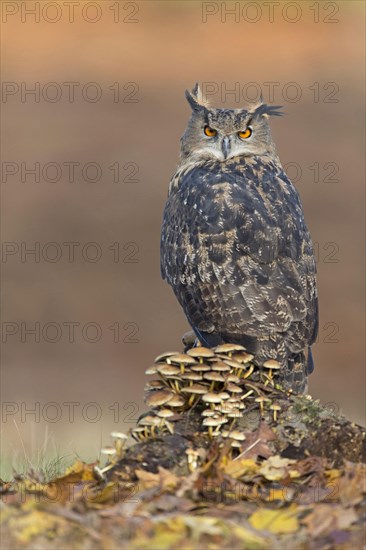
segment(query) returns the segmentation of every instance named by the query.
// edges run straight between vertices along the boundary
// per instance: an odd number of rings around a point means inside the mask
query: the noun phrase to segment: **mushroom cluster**
[[[174,433],[174,423],[181,419],[184,412],[194,408],[198,411],[202,419],[200,429],[211,438],[219,436],[230,437],[234,446],[239,446],[245,436],[235,430],[236,421],[242,417],[248,406],[258,403],[262,414],[265,406],[272,410],[274,420],[276,420],[279,406],[266,396],[265,386],[274,387],[281,366],[275,359],[268,360],[259,368],[253,362],[254,356],[248,353],[242,345],[226,343],[211,349],[203,347],[193,347],[183,354],[178,352],[166,352],[157,357],[153,365],[146,370],[146,375],[154,375],[158,377],[146,383],[145,389],[146,395],[145,401],[151,411],[140,419],[136,428],[130,434],[138,441],[149,437],[153,437],[162,432]]]

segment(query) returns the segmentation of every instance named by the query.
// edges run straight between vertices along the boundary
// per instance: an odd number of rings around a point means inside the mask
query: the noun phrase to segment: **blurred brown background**
[[[141,391],[145,382],[144,370],[159,352],[181,347],[180,340],[188,325],[168,285],[160,279],[159,256],[160,224],[169,181],[177,162],[180,138],[190,112],[183,91],[199,80],[212,94],[212,104],[239,107],[255,96],[261,87],[265,100],[284,105],[287,116],[271,122],[281,159],[300,191],[307,220],[319,257],[320,335],[314,350],[316,369],[310,384],[310,393],[359,423],[364,423],[364,330],[363,303],[364,216],[363,185],[364,2],[281,2],[279,6],[241,2],[224,4],[228,10],[240,6],[236,15],[225,14],[220,2],[76,2],[73,16],[63,2],[43,2],[33,15],[35,2],[3,2],[2,242],[2,455],[3,471],[8,474],[11,462],[20,468],[28,459],[35,465],[52,458],[77,453],[84,459],[97,459],[101,444],[108,444],[110,430],[126,429],[144,409]],[[26,172],[39,163],[39,177]],[[25,331],[39,324],[39,337]],[[24,252],[39,246],[39,258]],[[74,162],[74,179],[69,175]],[[75,258],[68,255],[73,245]]]

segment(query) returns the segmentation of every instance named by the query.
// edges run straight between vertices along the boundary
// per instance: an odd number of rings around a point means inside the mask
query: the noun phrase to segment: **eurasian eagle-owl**
[[[300,393],[307,390],[307,376],[313,369],[310,347],[317,337],[318,315],[315,257],[298,193],[281,166],[269,128],[269,117],[281,114],[280,107],[267,105],[262,102],[247,109],[214,109],[209,107],[197,84],[192,92],[185,94],[193,111],[181,142],[180,164],[170,183],[163,221],[161,241],[161,273],[171,286],[200,342],[210,348],[224,342],[242,344],[254,357],[259,366],[269,359],[275,359],[281,364],[280,379],[283,386]]]

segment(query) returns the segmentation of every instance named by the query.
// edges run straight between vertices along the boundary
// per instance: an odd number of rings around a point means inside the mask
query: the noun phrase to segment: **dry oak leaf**
[[[251,458],[255,459],[259,456],[267,458],[273,454],[268,445],[267,442],[272,441],[276,439],[276,435],[266,422],[262,421],[257,431],[251,432],[243,432],[246,438],[242,445],[242,451],[238,458]]]
[[[278,455],[270,457],[263,463],[258,472],[269,481],[278,481],[289,477],[294,478],[300,477],[300,473],[295,468],[296,461],[292,459],[282,458]]]

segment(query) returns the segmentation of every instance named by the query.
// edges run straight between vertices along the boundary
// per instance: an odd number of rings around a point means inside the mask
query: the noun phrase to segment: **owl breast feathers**
[[[306,357],[309,347],[316,339],[318,321],[316,279],[316,267],[310,235],[306,226],[298,193],[284,172],[275,153],[224,155],[224,159],[218,159],[218,155],[184,156],[180,167],[172,180],[164,214],[161,242],[161,273],[171,286],[199,340],[205,345],[211,347],[224,342],[244,344],[259,365],[271,358],[281,362],[282,384],[298,392],[305,391],[307,375],[311,370],[311,355]],[[252,122],[253,133],[256,125]]]

